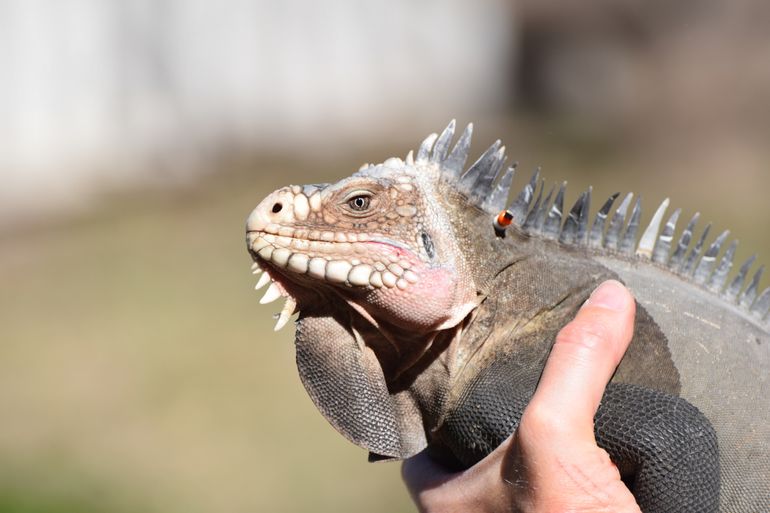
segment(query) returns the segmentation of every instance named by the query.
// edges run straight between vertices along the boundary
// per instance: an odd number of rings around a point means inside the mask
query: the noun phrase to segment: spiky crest
[[[681,209],[676,209],[661,230],[661,224],[669,204],[668,198],[661,203],[641,238],[637,240],[641,214],[641,198],[637,198],[629,217],[628,212],[634,194],[628,193],[612,215],[609,225],[605,230],[606,223],[619,192],[611,195],[597,213],[589,231],[591,188],[581,194],[566,217],[564,213],[566,182],[561,185],[554,200],[555,187],[543,198],[545,187],[538,168],[508,208],[515,225],[528,234],[558,241],[564,245],[584,247],[591,251],[647,261],[662,267],[690,282],[714,293],[728,303],[739,306],[760,320],[770,325],[770,287],[758,294],[758,288],[765,266],[760,266],[748,283],[747,278],[756,258],[756,254],[743,263],[735,277],[727,284],[738,242],[734,239],[719,260],[719,254],[730,233],[724,230],[711,244],[706,246],[711,224],[706,226],[696,243],[691,244],[700,215],[696,213],[682,232],[672,253],[672,244]],[[440,135],[430,134],[421,145],[414,160],[416,164],[431,162],[438,165],[443,179],[453,184],[469,201],[490,214],[490,222],[506,205],[516,169],[516,163],[502,172],[506,158],[504,146],[497,139],[467,170],[463,171],[470,149],[473,125],[469,123],[453,148],[449,151],[457,123],[453,119]]]

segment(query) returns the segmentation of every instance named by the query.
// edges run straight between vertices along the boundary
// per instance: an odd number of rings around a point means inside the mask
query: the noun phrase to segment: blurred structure
[[[0,3],[0,167],[0,217],[83,200],[84,194],[121,183],[183,177],[210,165],[212,157],[227,151],[296,151],[297,145],[317,146],[333,138],[352,139],[395,130],[407,120],[420,125],[438,117],[443,124],[450,115],[493,111],[504,101],[513,37],[510,9],[504,0],[469,2],[458,0],[397,0],[316,2],[311,0],[137,0],[132,2],[95,0],[5,0]]]
[[[537,112],[580,118],[589,130],[620,131],[638,144],[675,136],[679,144],[687,143],[692,134],[732,133],[744,137],[760,131],[764,139],[770,131],[770,4],[762,0],[686,0],[675,2],[660,0],[592,0],[586,1],[518,0],[520,61],[514,79],[518,84],[518,105]]]

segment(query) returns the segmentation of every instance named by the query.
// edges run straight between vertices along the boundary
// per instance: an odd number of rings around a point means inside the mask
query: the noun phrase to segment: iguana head
[[[436,398],[420,397],[421,390],[441,391],[441,386],[420,387],[419,379],[443,379],[440,374],[449,372],[445,362],[434,366],[484,295],[477,281],[479,261],[468,249],[467,233],[476,230],[476,218],[483,218],[483,228],[494,236],[490,212],[506,201],[513,170],[501,174],[504,150],[498,141],[463,175],[472,129],[470,124],[451,151],[454,121],[439,135],[428,136],[415,157],[411,153],[403,160],[394,157],[376,165],[366,165],[350,177],[333,184],[287,186],[272,193],[257,206],[247,219],[247,246],[259,269],[264,271],[257,288],[271,282],[262,303],[286,296],[286,303],[275,329],[284,326],[293,312],[300,311],[296,339],[300,376],[320,410],[346,437],[380,455],[406,457],[424,448],[425,438],[411,417],[422,415],[419,401],[436,402]],[[368,425],[355,411],[380,409],[378,425]]]
[[[397,326],[415,333],[428,333],[457,325],[476,304],[476,291],[455,237],[445,208],[441,206],[437,184],[440,174],[435,164],[407,162],[394,158],[378,165],[366,166],[352,176],[335,184],[284,187],[272,193],[260,203],[247,220],[247,235],[249,248],[256,262],[265,269],[274,282],[266,298],[271,299],[278,293],[287,296],[290,308],[302,308],[313,302],[343,302],[377,326]],[[286,314],[278,322],[285,322]]]

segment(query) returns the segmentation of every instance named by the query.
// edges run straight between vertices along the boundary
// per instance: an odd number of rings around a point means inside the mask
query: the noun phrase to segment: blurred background
[[[418,0],[131,0],[0,0],[0,512],[94,512],[415,511],[400,483],[398,464],[367,464],[365,454],[333,431],[311,404],[296,376],[291,328],[272,333],[274,308],[258,305],[243,239],[244,217],[269,192],[282,185],[335,181],[366,163],[404,155],[432,131],[440,131],[451,118],[476,123],[475,152],[501,137],[524,171],[541,165],[548,180],[570,180],[572,200],[591,183],[599,196],[630,190],[643,194],[647,215],[667,195],[690,216],[697,210],[742,241],[738,257],[770,253],[770,207],[766,199],[770,178],[770,4],[762,0],[580,0]]]

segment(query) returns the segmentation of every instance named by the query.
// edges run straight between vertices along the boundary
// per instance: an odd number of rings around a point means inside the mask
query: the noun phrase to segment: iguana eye
[[[360,212],[366,211],[369,207],[371,201],[369,196],[365,195],[360,195],[350,198],[347,202],[348,205],[353,211]]]

